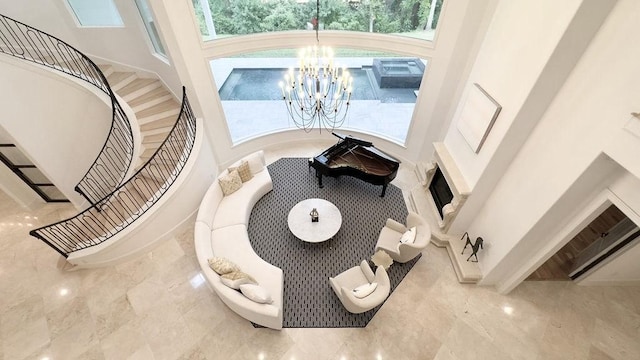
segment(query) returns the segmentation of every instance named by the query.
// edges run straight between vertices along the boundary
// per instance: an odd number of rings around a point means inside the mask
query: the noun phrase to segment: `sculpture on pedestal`
[[[470,261],[471,257],[475,257],[475,260],[471,260],[471,262],[478,262],[477,253],[479,249],[483,249],[483,241],[484,241],[480,236],[476,239],[475,243],[471,243],[469,236],[467,232],[465,232],[460,240],[464,240],[466,238],[465,246],[464,247],[461,254],[464,254],[465,249],[466,251],[467,245],[471,247],[472,251],[471,255],[467,258],[467,261]]]

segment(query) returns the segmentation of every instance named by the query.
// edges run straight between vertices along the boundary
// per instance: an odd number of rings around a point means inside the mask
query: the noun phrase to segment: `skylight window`
[[[67,1],[77,20],[80,26],[89,27],[120,27],[124,25],[120,15],[116,6],[112,0],[67,0]]]

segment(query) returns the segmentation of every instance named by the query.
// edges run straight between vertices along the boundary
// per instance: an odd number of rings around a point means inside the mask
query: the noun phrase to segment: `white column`
[[[171,55],[172,64],[176,70],[182,83],[187,89],[190,103],[196,116],[204,118],[205,132],[209,140],[207,143],[216,148],[225,149],[231,149],[231,143],[226,131],[219,131],[226,128],[226,120],[214,81],[212,77],[208,59],[204,56],[201,45],[201,34],[193,22],[193,9],[188,1],[162,0],[149,0],[152,5],[164,39],[165,39]]]

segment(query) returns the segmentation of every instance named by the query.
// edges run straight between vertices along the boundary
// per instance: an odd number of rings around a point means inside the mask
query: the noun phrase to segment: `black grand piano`
[[[381,196],[384,197],[388,183],[389,183],[396,177],[400,162],[396,159],[375,148],[371,142],[360,139],[350,136],[346,136],[333,132],[332,134],[340,139],[336,144],[324,151],[319,155],[314,157],[310,162],[310,166],[314,168],[318,177],[319,187],[323,188],[322,179],[323,176],[337,177],[343,175],[355,177],[372,184],[383,186]]]

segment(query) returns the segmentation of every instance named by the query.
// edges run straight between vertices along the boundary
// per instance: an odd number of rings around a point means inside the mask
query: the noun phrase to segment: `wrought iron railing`
[[[0,52],[57,70],[85,81],[98,88],[110,97],[112,106],[112,121],[110,130],[102,149],[89,169],[74,188],[92,204],[109,194],[124,181],[128,170],[133,159],[134,145],[132,132],[129,121],[121,106],[118,102],[104,75],[95,63],[82,53],[67,43],[53,36],[13,19],[0,14]]]
[[[154,205],[167,191],[181,172],[185,165],[194,146],[196,131],[196,122],[183,87],[183,97],[181,110],[177,120],[168,136],[152,156],[131,178],[121,185],[112,193],[97,202],[95,206],[90,208],[71,218],[43,227],[31,231],[30,235],[42,240],[61,254],[66,257],[72,252],[100,244],[112,237],[130,225]]]

